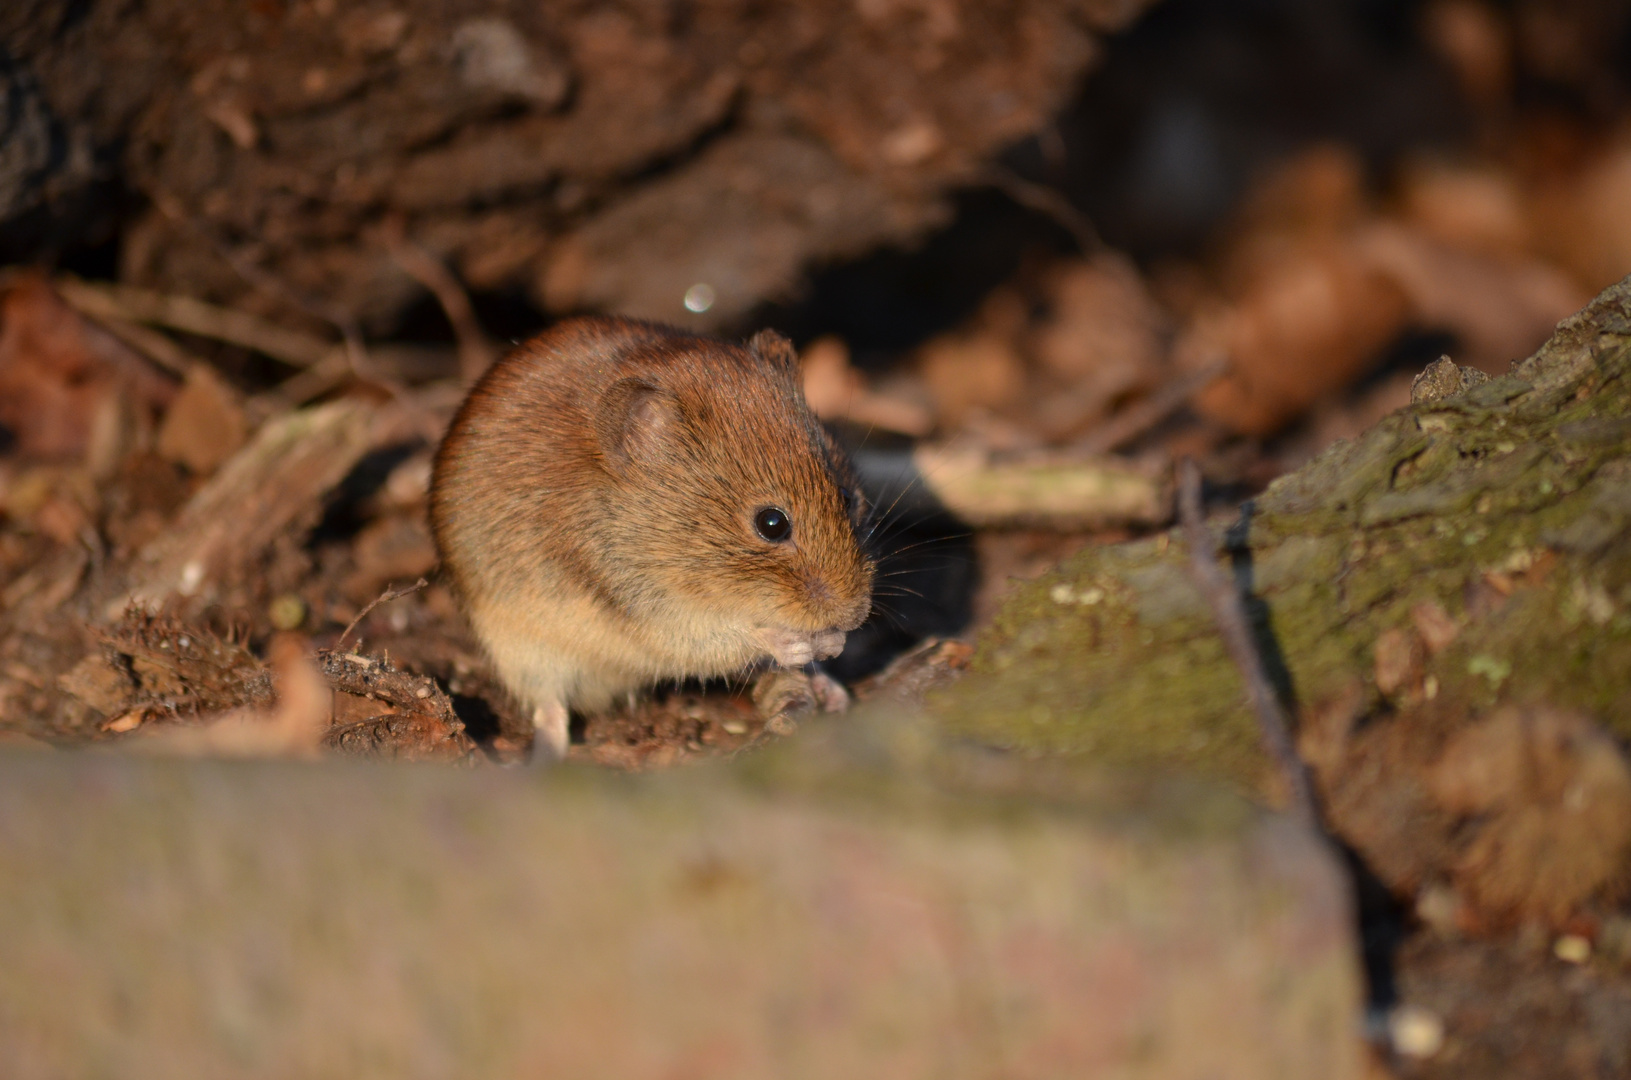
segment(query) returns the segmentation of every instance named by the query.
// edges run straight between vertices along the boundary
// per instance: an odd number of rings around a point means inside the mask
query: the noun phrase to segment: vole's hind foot
[[[535,708],[532,715],[534,734],[529,760],[534,764],[548,764],[562,760],[567,756],[570,740],[570,717],[568,708],[560,702],[550,702]]]
[[[809,678],[812,692],[821,711],[828,713],[840,713],[848,710],[851,703],[851,696],[845,687],[835,679],[823,672],[816,670]]]
[[[776,735],[790,735],[796,727],[796,718],[815,710],[817,702],[808,677],[803,671],[774,668],[762,673],[755,681],[752,692],[752,699],[759,714],[764,720],[766,733]]]
[[[799,670],[771,669],[760,675],[753,686],[752,697],[756,708],[765,721],[765,729],[769,734],[788,735],[795,729],[798,717],[814,712],[840,712],[847,709],[850,699],[844,687],[831,677],[821,672],[810,674]]]

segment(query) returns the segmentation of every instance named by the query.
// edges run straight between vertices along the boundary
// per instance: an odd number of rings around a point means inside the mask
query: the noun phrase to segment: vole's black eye
[[[770,506],[758,509],[753,520],[755,529],[760,537],[769,542],[779,542],[788,538],[791,532],[791,521],[786,512],[776,507]]]

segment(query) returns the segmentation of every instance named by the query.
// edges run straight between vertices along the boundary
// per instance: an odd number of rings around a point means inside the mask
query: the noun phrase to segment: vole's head
[[[805,633],[854,629],[870,611],[873,567],[857,536],[864,508],[852,471],[804,401],[798,386],[796,356],[787,339],[763,331],[746,348],[679,335],[645,342],[628,355],[594,407],[594,434],[600,464],[608,479],[599,521],[628,577],[620,584],[628,602],[668,607],[673,617],[696,616],[698,631],[725,621],[740,626],[776,627]]]

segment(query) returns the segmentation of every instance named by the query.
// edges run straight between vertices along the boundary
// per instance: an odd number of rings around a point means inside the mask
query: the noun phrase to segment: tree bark
[[[0,247],[17,260],[117,230],[126,282],[314,321],[350,320],[384,330],[424,289],[391,252],[405,241],[449,264],[471,290],[520,290],[555,310],[589,307],[712,327],[738,318],[758,302],[788,293],[811,262],[854,257],[879,245],[909,241],[948,217],[950,189],[975,183],[983,162],[1038,129],[1062,106],[1097,53],[1099,35],[1128,23],[1148,0],[1007,0],[998,4],[870,5],[799,3],[449,5],[420,0],[357,6],[322,0],[244,6],[226,1],[17,0],[0,17]],[[698,283],[712,289],[712,306],[692,311],[681,300]]]

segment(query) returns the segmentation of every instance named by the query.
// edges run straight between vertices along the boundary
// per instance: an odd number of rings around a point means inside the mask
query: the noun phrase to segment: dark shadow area
[[[1240,505],[1240,517],[1225,533],[1225,549],[1229,556],[1230,568],[1242,600],[1245,615],[1253,637],[1253,642],[1268,679],[1288,716],[1295,717],[1298,713],[1298,702],[1290,671],[1273,625],[1272,611],[1264,600],[1255,594],[1254,571],[1250,546],[1250,522],[1255,509],[1253,502],[1249,500]]]
[[[1091,74],[1075,104],[1057,121],[1058,142],[1050,155],[1046,143],[1030,143],[1013,155],[1017,167],[1061,188],[1094,221],[1106,241],[1142,259],[1197,251],[1263,167],[1315,140],[1336,140],[1355,149],[1374,170],[1415,146],[1452,144],[1467,137],[1469,121],[1449,73],[1426,51],[1416,30],[1423,6],[1415,0],[1168,0],[1111,43],[1104,64]]]
[[[849,344],[854,363],[865,371],[886,367],[900,354],[963,321],[989,291],[1012,278],[1030,257],[1067,254],[1075,250],[1071,238],[1058,224],[993,190],[974,190],[955,196],[953,221],[914,250],[883,250],[855,261],[816,271],[800,296],[782,303],[763,305],[744,320],[744,328],[775,327],[801,345],[824,334],[837,334]]]
[[[974,594],[980,578],[971,529],[936,500],[913,465],[909,445],[900,439],[893,446],[876,437],[852,453],[863,491],[875,511],[864,538],[877,564],[872,616],[849,636],[843,653],[822,666],[840,681],[852,682],[881,669],[896,656],[929,636],[953,636],[964,630],[972,619]]]
[[[1324,825],[1326,839],[1339,852],[1350,882],[1361,963],[1365,979],[1367,1010],[1375,1014],[1383,1013],[1399,1002],[1395,971],[1397,951],[1407,935],[1406,911],[1356,851],[1333,833]],[[1256,594],[1250,544],[1250,527],[1255,505],[1249,500],[1240,506],[1240,517],[1225,533],[1225,544],[1236,586],[1239,590],[1256,649],[1266,675],[1289,718],[1298,716],[1297,693],[1266,602]]]
[[[487,700],[479,696],[450,694],[449,698],[455,713],[464,726],[465,732],[478,746],[490,747],[494,739],[505,732],[502,719],[493,709]]]
[[[1397,952],[1408,935],[1405,910],[1357,852],[1345,843],[1335,841],[1352,884],[1361,964],[1365,979],[1367,1012],[1382,1013],[1396,1005],[1399,999],[1396,971]]]
[[[424,441],[415,439],[382,447],[363,456],[330,495],[325,503],[322,516],[306,540],[307,549],[315,549],[325,544],[350,540],[370,518],[364,503],[380,490],[393,470],[424,447]]]

